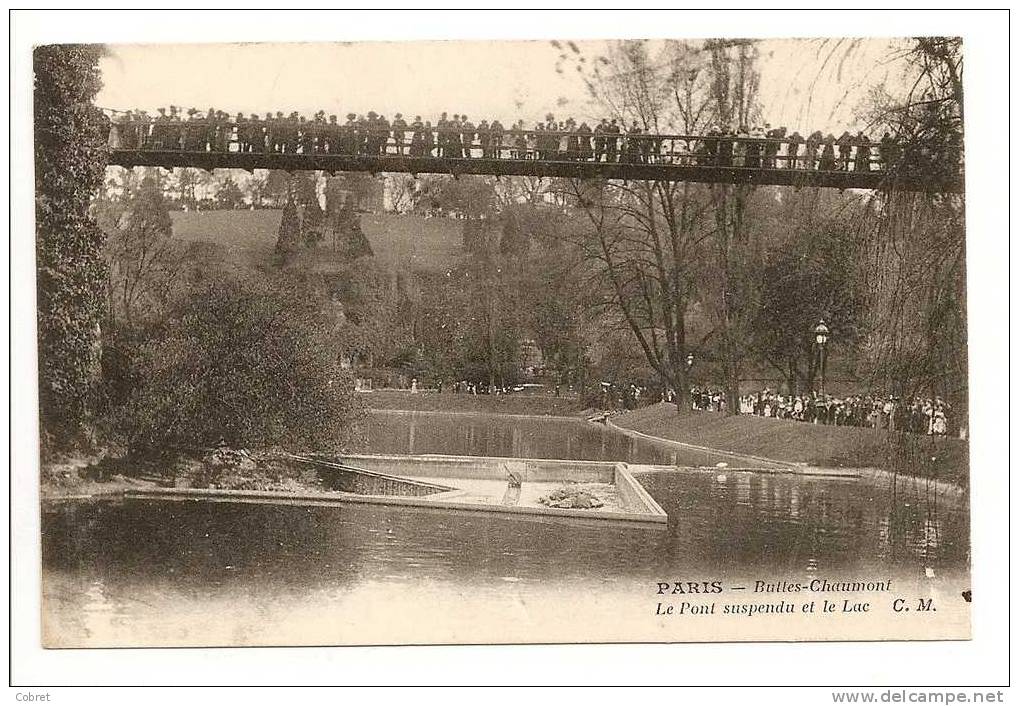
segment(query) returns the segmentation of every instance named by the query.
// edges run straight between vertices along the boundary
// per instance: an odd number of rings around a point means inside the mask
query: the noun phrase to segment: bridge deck
[[[149,166],[166,168],[189,167],[207,170],[222,169],[306,171],[431,174],[559,177],[585,179],[636,180],[765,185],[867,189],[892,189],[911,191],[963,192],[962,177],[940,178],[929,174],[891,175],[884,171],[853,171],[777,168],[756,168],[668,163],[562,161],[539,159],[416,157],[402,155],[358,156],[335,154],[208,152],[144,149],[112,149],[108,164],[125,167]]]

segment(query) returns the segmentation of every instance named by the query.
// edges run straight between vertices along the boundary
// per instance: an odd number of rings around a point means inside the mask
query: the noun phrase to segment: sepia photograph
[[[44,648],[198,647],[967,640],[971,639],[970,448],[964,44],[961,36],[688,38],[669,38],[315,42],[38,44],[32,52],[39,447],[40,636]]]

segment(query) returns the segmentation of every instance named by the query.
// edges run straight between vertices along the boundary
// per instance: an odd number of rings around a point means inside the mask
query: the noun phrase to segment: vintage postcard
[[[970,639],[970,526],[963,40],[952,36],[884,38],[575,40],[158,44],[41,44],[34,49],[35,216],[41,465],[41,637],[47,648],[759,641],[960,640]]]

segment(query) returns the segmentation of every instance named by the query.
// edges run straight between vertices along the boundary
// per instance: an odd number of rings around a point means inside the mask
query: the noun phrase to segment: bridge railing
[[[941,174],[959,175],[962,163],[961,143],[935,149],[900,144],[894,140],[871,141],[856,139],[841,141],[720,135],[650,134],[646,133],[505,129],[501,131],[435,127],[378,128],[315,122],[129,120],[112,124],[109,144],[114,150],[198,153],[240,153],[319,156],[400,157],[529,161],[634,163],[656,165],[824,171],[884,172],[893,169],[929,170],[934,167]]]

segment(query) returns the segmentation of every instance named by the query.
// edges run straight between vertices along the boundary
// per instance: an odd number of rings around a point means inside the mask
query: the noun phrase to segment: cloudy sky
[[[231,112],[299,111],[309,116],[320,110],[340,115],[376,111],[391,118],[398,111],[410,120],[415,114],[434,121],[441,112],[466,113],[476,122],[497,117],[508,124],[520,116],[531,123],[550,111],[589,120],[599,112],[589,102],[572,53],[567,64],[560,62],[561,50],[546,41],[521,42],[468,42],[137,45],[113,45],[101,65],[105,85],[97,101],[104,107],[118,109],[137,107],[153,113],[157,107],[172,104],[204,110],[213,107]],[[865,40],[839,64],[824,61],[832,46],[817,40],[764,40],[760,42],[761,98],[766,121],[806,133],[815,129],[834,132],[856,127],[852,113],[867,88],[884,80],[898,80],[897,64],[885,62],[890,40]],[[593,58],[604,51],[604,42],[577,42],[583,56]]]

